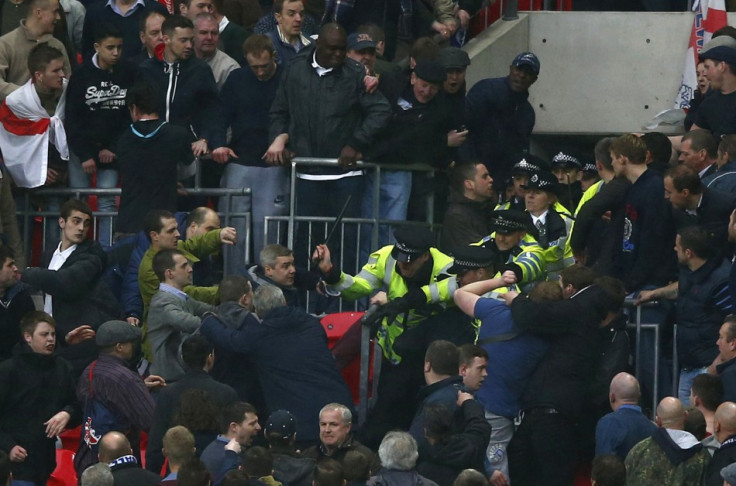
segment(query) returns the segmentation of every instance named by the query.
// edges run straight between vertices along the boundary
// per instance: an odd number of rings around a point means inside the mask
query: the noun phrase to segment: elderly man
[[[99,446],[99,458],[100,462],[109,464],[116,485],[123,486],[155,486],[159,484],[161,479],[158,475],[152,472],[142,469],[138,461],[131,448],[131,445],[125,435],[119,432],[113,431],[106,434],[100,439]]]
[[[357,451],[365,455],[370,464],[371,471],[378,471],[381,465],[376,454],[356,440],[351,432],[352,424],[352,414],[349,408],[339,403],[331,403],[324,406],[319,412],[319,444],[311,446],[302,453],[302,457],[311,458],[318,462],[324,458],[329,457],[334,459],[344,465],[345,456],[350,451]]]
[[[732,401],[736,400],[736,365],[736,329],[736,317],[733,315],[729,315],[719,329],[719,336],[716,342],[719,352],[718,356],[709,370],[710,373],[716,374],[721,378],[723,386],[723,399],[727,401]]]
[[[656,420],[658,428],[652,436],[640,442],[632,448],[625,460],[627,472],[627,484],[642,486],[671,486],[687,484],[701,484],[710,458],[708,453],[693,435],[684,430],[686,412],[679,399],[672,397],[666,397],[658,404]]]
[[[206,62],[212,70],[218,90],[221,91],[230,73],[239,68],[239,64],[231,57],[217,48],[220,35],[218,25],[215,18],[211,13],[204,12],[197,15],[194,21],[194,51],[197,58]]]
[[[367,486],[376,486],[384,484],[391,484],[412,485],[421,484],[425,486],[437,486],[436,483],[420,475],[416,470],[416,464],[418,457],[418,450],[417,443],[411,435],[405,432],[393,431],[386,434],[381,443],[378,452],[382,467],[380,471],[367,482]]]
[[[217,316],[208,316],[203,321],[200,332],[214,343],[232,352],[239,352],[251,357],[257,368],[266,404],[269,410],[292,410],[297,419],[297,431],[299,439],[306,442],[316,440],[319,432],[318,412],[325,404],[333,402],[352,404],[352,395],[335,365],[334,358],[327,347],[325,333],[318,320],[300,309],[286,304],[282,291],[276,286],[266,285],[258,288],[254,296],[255,316],[249,315],[249,322],[238,329],[229,328]],[[279,349],[280,359],[274,359],[273,349]]]

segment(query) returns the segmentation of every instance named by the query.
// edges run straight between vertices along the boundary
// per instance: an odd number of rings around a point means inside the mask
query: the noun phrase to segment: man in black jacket
[[[718,407],[715,413],[714,422],[714,435],[720,444],[720,446],[714,453],[706,471],[705,486],[721,486],[723,483],[720,472],[722,468],[736,462],[736,403],[732,402],[725,402]]]
[[[117,302],[109,288],[102,278],[106,265],[106,256],[99,243],[86,239],[92,220],[92,211],[87,203],[73,198],[62,205],[59,221],[61,232],[61,241],[53,253],[44,257],[44,267],[27,269],[20,274],[22,281],[44,292],[44,311],[53,316],[57,323],[57,331],[60,336],[65,336],[83,324],[92,327],[84,330],[86,337],[92,337],[96,329],[104,322],[121,317],[121,311]],[[93,340],[88,340],[72,346],[67,346],[67,340],[61,338],[59,354],[71,362],[76,377],[93,360],[97,353]]]
[[[18,330],[22,317],[35,309],[29,290],[29,286],[19,281],[20,277],[13,253],[7,246],[0,246],[0,284],[0,361],[10,358],[13,347],[20,342],[20,336]]]
[[[604,343],[602,328],[615,318],[623,303],[625,293],[620,281],[608,278],[596,278],[595,272],[586,267],[575,265],[562,270],[560,279],[565,300],[549,302],[534,302],[526,298],[516,298],[516,292],[509,292],[504,296],[510,305],[514,322],[522,328],[550,338],[551,346],[529,381],[521,398],[522,421],[508,447],[510,479],[517,486],[546,484],[559,486],[572,484],[579,445],[586,438],[576,435],[577,424],[583,425],[588,399],[588,388],[597,370]],[[593,429],[584,432],[593,437]]]
[[[115,482],[115,486],[155,486],[160,483],[161,477],[149,471],[142,469],[132,451],[130,443],[124,434],[120,432],[113,431],[106,434],[100,439],[99,446],[99,461],[105,463],[109,463]]]
[[[152,58],[145,61],[140,65],[138,75],[143,82],[151,84],[157,88],[160,99],[159,114],[168,122],[185,128],[193,133],[198,139],[192,144],[192,151],[196,157],[208,152],[208,140],[216,135],[216,120],[219,115],[219,102],[217,86],[211,68],[204,62],[193,55],[194,26],[188,18],[177,15],[166,18],[162,25],[163,38],[165,46],[162,59]]]

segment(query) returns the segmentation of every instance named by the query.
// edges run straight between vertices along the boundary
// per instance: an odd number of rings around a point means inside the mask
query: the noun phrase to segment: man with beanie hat
[[[528,100],[530,86],[537,80],[540,70],[540,62],[536,55],[530,52],[523,52],[512,61],[508,77],[481,80],[470,89],[466,99],[467,119],[470,132],[470,143],[475,155],[487,165],[494,180],[500,183],[508,177],[511,166],[518,160],[518,155],[529,150],[529,139],[535,123],[534,109]]]

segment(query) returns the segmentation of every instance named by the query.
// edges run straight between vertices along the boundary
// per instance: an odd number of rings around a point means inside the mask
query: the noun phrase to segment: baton
[[[343,218],[348,206],[350,203],[352,198],[352,194],[349,194],[344,204],[334,222],[333,227],[328,234],[324,242],[325,246],[327,244],[335,232],[336,228],[338,227]],[[317,264],[321,259],[316,258],[312,260],[312,264]]]

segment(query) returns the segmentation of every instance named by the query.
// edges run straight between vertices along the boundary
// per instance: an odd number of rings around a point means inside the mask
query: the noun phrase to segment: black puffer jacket
[[[65,411],[72,415],[67,427],[74,427],[80,422],[81,413],[75,395],[74,381],[70,364],[62,358],[53,355],[49,356],[34,353],[25,343],[17,347],[15,356],[0,363],[0,448],[8,454],[15,445],[23,447],[29,456],[21,463],[11,463],[11,468],[14,479],[44,483],[56,467],[55,450],[55,438],[50,439],[46,437],[44,423],[59,412]]]

